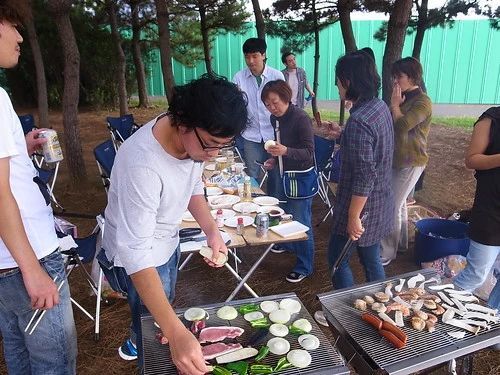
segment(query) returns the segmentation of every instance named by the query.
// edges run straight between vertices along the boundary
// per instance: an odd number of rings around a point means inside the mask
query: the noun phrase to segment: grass
[[[460,128],[472,131],[473,125],[478,118],[463,116],[459,117],[455,116],[433,116],[432,121],[433,124],[437,124],[452,127]],[[320,110],[322,120],[333,121],[338,121],[339,117],[339,112],[327,110]],[[312,109],[307,107],[306,111],[312,118]],[[349,114],[347,111],[345,118],[347,120]]]
[[[472,131],[473,125],[478,118],[472,117],[468,117],[464,116],[460,117],[446,116],[437,116],[433,117],[432,121],[434,124],[438,124],[451,127],[455,127],[464,129]]]
[[[434,116],[432,119],[433,124],[437,124],[452,127],[460,128],[472,131],[473,125],[478,118],[472,117],[468,117],[464,116],[460,117],[456,116]],[[326,110],[320,109],[321,117],[322,120],[331,121],[339,121],[339,112],[337,111]],[[154,107],[161,108],[165,108],[167,103],[165,98],[161,97],[150,97],[150,104]],[[130,106],[138,106],[138,101],[137,97],[132,97],[130,101]],[[305,109],[308,114],[312,117],[312,111],[311,106]],[[349,117],[349,113],[346,111],[345,121]]]

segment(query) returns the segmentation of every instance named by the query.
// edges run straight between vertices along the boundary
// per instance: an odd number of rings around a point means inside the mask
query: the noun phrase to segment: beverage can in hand
[[[42,131],[38,134],[38,138],[43,138],[47,140],[42,146],[43,148],[43,155],[46,163],[55,163],[63,160],[64,159],[61,147],[58,139],[57,132],[51,129],[47,129]]]

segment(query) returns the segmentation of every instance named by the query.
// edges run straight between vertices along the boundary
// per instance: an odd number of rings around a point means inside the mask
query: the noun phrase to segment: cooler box
[[[468,225],[462,222],[437,218],[429,218],[420,220],[415,223],[416,228],[415,233],[415,262],[420,265],[423,262],[430,262],[449,255],[461,255],[466,256],[469,248],[470,241],[467,234],[468,230]]]

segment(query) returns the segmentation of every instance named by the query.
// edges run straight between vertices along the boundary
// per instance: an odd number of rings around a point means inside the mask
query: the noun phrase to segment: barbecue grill
[[[409,273],[379,282],[374,282],[354,287],[322,294],[318,296],[331,329],[336,339],[336,346],[340,352],[360,374],[408,374],[437,365],[490,346],[500,342],[500,323],[493,324],[490,330],[482,330],[476,335],[467,332],[463,339],[454,339],[446,333],[463,330],[442,323],[440,317],[433,333],[425,331],[420,332],[413,329],[408,319],[405,317],[405,326],[403,330],[407,335],[407,346],[402,349],[396,349],[378,334],[376,330],[361,320],[361,312],[353,307],[353,301],[366,295],[372,295],[376,292],[384,291],[386,284],[391,280],[396,286],[400,278],[408,279],[420,273],[427,279],[438,276],[435,270],[429,269]]]
[[[312,357],[312,362],[310,366],[304,369],[292,368],[284,371],[280,371],[280,375],[301,375],[320,374],[324,375],[349,374],[349,370],[345,365],[342,358],[326,339],[312,317],[301,303],[302,309],[298,314],[294,314],[293,319],[305,318],[311,323],[313,328],[311,332],[320,339],[320,347],[310,353]],[[141,318],[144,359],[144,375],[177,375],[177,370],[172,361],[168,345],[161,345],[155,337],[160,330],[155,326],[152,316],[146,315]],[[246,304],[272,300],[279,301],[285,298],[294,298],[300,302],[295,293],[284,294],[234,301],[227,303],[219,303],[201,307],[207,311],[210,317],[207,321],[207,326],[237,326],[245,329],[244,334],[237,339],[244,347],[248,341],[257,331],[240,315],[234,320],[230,321],[222,320],[217,317],[216,312],[221,306],[228,305],[236,307]],[[262,363],[275,366],[281,356],[270,353]],[[300,349],[296,336],[290,334],[285,338],[291,343],[291,349]],[[262,346],[273,336],[269,333],[256,348]],[[181,317],[186,309],[180,309],[175,312]]]

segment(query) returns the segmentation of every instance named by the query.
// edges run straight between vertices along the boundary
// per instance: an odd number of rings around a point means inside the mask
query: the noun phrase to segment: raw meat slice
[[[227,338],[234,338],[238,337],[242,335],[245,330],[239,327],[223,326],[217,327],[208,327],[201,330],[199,337],[199,343],[212,343],[221,341]]]
[[[215,358],[219,356],[242,348],[242,345],[238,343],[229,343],[227,344],[219,342],[218,343],[210,344],[202,347],[202,352],[205,360],[210,360]]]

